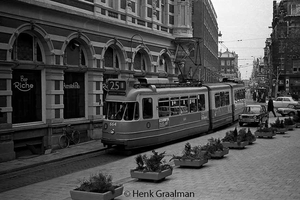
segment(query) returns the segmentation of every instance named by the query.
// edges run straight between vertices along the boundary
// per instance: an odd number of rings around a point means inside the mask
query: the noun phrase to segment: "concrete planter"
[[[276,135],[275,131],[273,130],[274,131],[263,132],[258,130],[258,131],[255,132],[255,136],[258,137],[266,137],[271,138]]]
[[[207,160],[209,159],[203,159],[199,160],[195,159],[196,160],[184,159],[174,159],[175,166],[188,167],[200,167],[209,161]]]
[[[165,171],[157,172],[144,172],[135,170],[131,170],[130,172],[131,176],[131,178],[134,178],[148,180],[158,181],[163,179],[172,174],[172,169],[168,168],[170,169],[163,170]]]
[[[223,151],[217,151],[213,154],[211,154],[211,158],[221,158],[225,156],[223,155],[227,155],[229,152],[229,148],[223,148]]]
[[[285,127],[283,128],[275,128],[275,132],[278,134],[279,133],[283,134],[289,130]]]
[[[231,148],[235,149],[233,148],[239,149],[246,148],[244,147],[250,143],[247,141],[242,141],[244,142],[240,142],[239,144],[236,142],[225,142],[221,143],[223,144],[223,147],[227,148]]]
[[[118,196],[120,196],[124,193],[123,192],[124,187],[122,186],[119,187],[115,189],[115,193],[113,195],[111,191],[104,193],[87,192],[85,191],[71,190],[70,193],[72,200],[109,200],[113,199]]]
[[[285,125],[285,127],[289,130],[294,130],[292,129],[296,128],[296,124],[292,124],[294,125]]]

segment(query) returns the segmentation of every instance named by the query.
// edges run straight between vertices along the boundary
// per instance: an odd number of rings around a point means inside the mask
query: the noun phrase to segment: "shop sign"
[[[27,83],[28,79],[29,78],[24,77],[24,75],[20,75],[20,80],[19,82],[17,81],[13,83],[14,87],[19,90],[23,92],[26,92],[30,91],[33,87],[34,89],[34,85],[32,84]]]
[[[79,86],[78,82],[73,82],[75,83],[67,84],[64,83],[64,89],[80,89],[80,84]]]

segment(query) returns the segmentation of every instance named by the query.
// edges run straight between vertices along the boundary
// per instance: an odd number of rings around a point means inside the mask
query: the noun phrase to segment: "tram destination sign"
[[[108,90],[110,94],[114,94],[125,95],[126,93],[126,81],[114,80],[109,80],[107,86],[108,86]]]

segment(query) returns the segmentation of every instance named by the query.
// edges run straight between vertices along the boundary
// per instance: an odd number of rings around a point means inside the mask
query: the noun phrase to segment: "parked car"
[[[299,103],[300,102],[296,101],[291,97],[278,97],[273,101],[274,107],[275,109],[282,108],[287,108],[289,104],[290,105],[298,105]]]
[[[268,112],[265,105],[247,105],[239,116],[239,125],[243,127],[244,123],[251,124],[255,124],[259,126],[261,123],[265,123],[268,119]]]
[[[278,107],[277,112],[283,116],[290,115],[288,116],[293,116],[299,113],[297,112],[300,112],[300,104],[295,104],[297,105],[292,104],[289,104],[288,107],[284,108],[279,108]]]

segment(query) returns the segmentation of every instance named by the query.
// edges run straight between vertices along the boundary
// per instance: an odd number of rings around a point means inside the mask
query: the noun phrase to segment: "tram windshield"
[[[139,107],[137,102],[107,102],[107,116],[106,118],[110,120],[134,120],[132,119],[137,120],[139,117]]]

